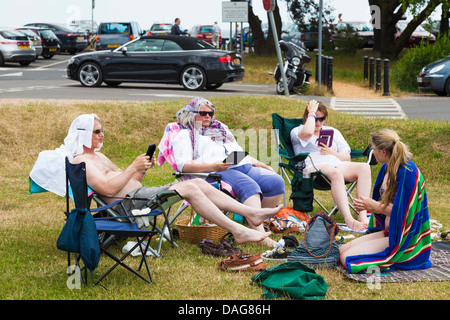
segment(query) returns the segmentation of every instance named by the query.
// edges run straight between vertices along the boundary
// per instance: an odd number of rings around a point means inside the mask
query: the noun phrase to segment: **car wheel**
[[[206,83],[206,75],[202,69],[196,66],[187,66],[189,67],[185,68],[181,74],[181,82],[185,89],[192,90],[201,90],[205,87]]]
[[[100,68],[96,63],[91,62],[87,62],[83,64],[82,64],[78,71],[78,78],[82,85],[88,87],[97,87],[101,85],[102,81],[102,72]]]
[[[450,78],[448,78],[445,84],[445,89],[444,87],[447,96],[450,96]]]
[[[4,59],[1,53],[0,54],[0,66],[4,66]]]

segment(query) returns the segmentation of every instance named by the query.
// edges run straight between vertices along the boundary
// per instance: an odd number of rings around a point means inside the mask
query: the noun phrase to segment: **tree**
[[[254,48],[256,54],[264,56],[268,56],[276,54],[276,51],[274,43],[274,39],[271,25],[269,22],[269,27],[267,39],[264,37],[264,33],[261,26],[261,20],[254,14],[253,9],[251,5],[249,5],[248,16],[248,20],[250,27],[252,31],[252,41]],[[282,23],[278,5],[276,2],[276,6],[273,13],[276,27],[277,31],[278,39],[280,39],[281,33],[281,29]],[[269,21],[268,13],[267,15],[268,21]]]
[[[374,28],[374,34],[375,40],[374,49],[380,51],[380,55],[384,58],[395,60],[403,49],[406,43],[415,29],[442,3],[448,7],[450,0],[368,0],[370,6],[374,5],[380,7],[380,28]],[[414,19],[410,21],[405,29],[397,40],[393,39],[396,31],[395,25],[405,14],[408,10],[413,14]]]
[[[319,15],[319,3],[315,0],[286,0],[288,8],[291,18],[296,25],[298,26],[300,32],[307,24],[318,25]],[[335,10],[327,4],[324,4],[322,11],[322,24],[325,25],[329,23],[334,20],[334,17],[330,14]]]

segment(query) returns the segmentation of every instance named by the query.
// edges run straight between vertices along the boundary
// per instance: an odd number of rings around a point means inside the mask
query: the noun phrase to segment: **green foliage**
[[[406,52],[396,64],[392,70],[391,81],[400,89],[406,91],[418,91],[416,78],[422,68],[427,65],[439,59],[446,57],[450,51],[450,36],[439,36],[437,40],[434,44],[423,43],[419,46],[406,51]]]

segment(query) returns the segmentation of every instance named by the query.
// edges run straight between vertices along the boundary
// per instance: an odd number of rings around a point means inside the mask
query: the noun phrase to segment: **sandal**
[[[261,258],[261,254],[235,254],[224,260],[219,261],[218,266],[220,270],[227,271],[262,271],[266,269],[266,265]]]
[[[232,247],[227,241],[222,239],[220,244],[217,244],[208,239],[204,239],[199,245],[202,249],[202,253],[207,254],[209,254],[215,256],[227,256],[227,257],[234,254],[242,253],[242,249]]]

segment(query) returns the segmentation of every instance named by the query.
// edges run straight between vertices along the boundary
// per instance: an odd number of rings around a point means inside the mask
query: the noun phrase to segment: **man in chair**
[[[221,210],[238,213],[245,217],[255,225],[260,225],[268,218],[278,213],[281,208],[254,208],[241,204],[201,179],[194,179],[177,183],[172,183],[164,186],[154,187],[143,186],[141,182],[148,169],[152,168],[155,164],[155,157],[150,158],[144,154],[139,155],[132,164],[122,171],[111,161],[98,151],[101,147],[105,138],[100,120],[95,114],[80,115],[72,124],[68,134],[73,136],[71,140],[78,144],[77,148],[71,148],[73,157],[71,161],[74,165],[85,161],[87,183],[97,193],[104,198],[105,202],[110,203],[118,198],[133,197],[150,199],[160,192],[167,190],[175,190],[184,199],[189,202],[199,215],[211,221],[232,233],[237,243],[252,242],[259,242],[265,239],[271,233],[257,231],[246,227],[233,221],[224,215]],[[125,208],[142,208],[147,201],[136,201],[125,199]]]

